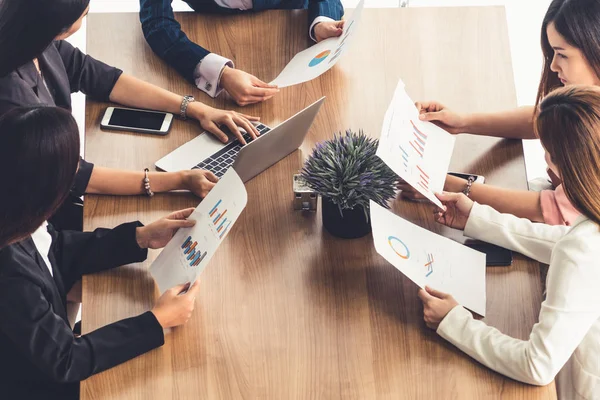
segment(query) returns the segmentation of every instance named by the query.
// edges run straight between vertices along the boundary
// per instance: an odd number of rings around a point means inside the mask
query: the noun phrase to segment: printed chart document
[[[406,276],[421,288],[427,286],[452,295],[460,304],[482,316],[485,316],[486,306],[486,255],[476,251],[442,236],[436,234],[409,222],[371,201],[370,206],[374,243],[377,252]]]
[[[397,86],[391,103],[385,115],[377,152],[376,154],[397,174],[420,193],[435,204],[442,208],[442,204],[434,194],[442,193],[455,142],[455,137],[446,131],[430,122],[419,120],[419,113],[413,102],[404,89],[404,85],[401,80]]]
[[[230,168],[188,218],[196,220],[195,226],[190,228],[183,228],[178,231],[150,267],[150,271],[157,283],[161,294],[168,289],[177,285],[195,281],[208,263],[221,243],[226,237],[247,204],[247,194],[244,184],[233,168]]]
[[[345,21],[341,36],[327,39],[315,44],[309,48],[296,54],[279,75],[271,84],[277,85],[281,88],[309,81],[316,78],[334,66],[337,62],[342,54],[349,46],[358,27],[362,11],[364,4],[364,0],[360,0],[351,17]]]

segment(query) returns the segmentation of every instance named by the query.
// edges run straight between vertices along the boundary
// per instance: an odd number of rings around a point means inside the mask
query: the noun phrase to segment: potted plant
[[[344,238],[356,238],[364,236],[372,230],[369,214],[369,201],[372,200],[389,209],[388,201],[395,196],[398,177],[376,154],[379,141],[368,137],[361,131],[357,133],[347,130],[345,135],[341,134],[335,135],[333,139],[319,143],[305,162],[301,175],[311,189],[321,196],[323,225],[333,235]]]

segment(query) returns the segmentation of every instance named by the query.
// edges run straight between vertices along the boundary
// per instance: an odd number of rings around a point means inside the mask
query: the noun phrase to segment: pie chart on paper
[[[330,50],[326,50],[316,55],[309,63],[309,67],[314,67],[321,63],[323,61],[329,56],[331,52]]]

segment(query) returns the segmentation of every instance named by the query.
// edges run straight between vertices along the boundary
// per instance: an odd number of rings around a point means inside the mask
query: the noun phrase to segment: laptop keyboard
[[[237,139],[229,143],[219,151],[196,165],[191,169],[202,169],[211,171],[219,178],[221,178],[234,162],[239,152],[243,146]],[[259,124],[255,127],[259,132],[261,136],[269,132],[271,129],[263,124]],[[252,137],[247,133],[243,133],[243,137],[248,144],[252,141]]]

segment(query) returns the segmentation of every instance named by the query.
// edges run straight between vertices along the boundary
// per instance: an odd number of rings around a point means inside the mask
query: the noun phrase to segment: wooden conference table
[[[89,379],[82,384],[82,399],[387,399],[556,399],[554,384],[536,388],[507,379],[476,363],[425,327],[416,286],[374,251],[371,236],[351,241],[334,238],[322,230],[320,213],[306,214],[292,210],[292,179],[315,144],[348,127],[378,138],[384,114],[400,77],[413,99],[435,99],[462,111],[492,111],[516,106],[504,8],[473,8],[365,9],[357,40],[335,68],[314,81],[281,90],[280,94],[266,103],[243,108],[243,112],[259,116],[272,127],[324,95],[328,97],[301,149],[246,184],[249,201],[243,214],[201,277],[202,288],[193,317],[186,326],[167,332],[163,347]],[[236,62],[236,66],[269,82],[294,54],[309,45],[305,12],[271,11],[253,15],[222,17],[181,14],[177,16],[188,36]],[[88,21],[88,53],[133,75],[181,94],[189,94],[218,108],[236,108],[223,97],[213,101],[186,82],[151,52],[143,37],[137,14],[90,14]],[[99,122],[107,105],[89,101],[86,108],[86,159],[103,166],[139,170],[153,166],[155,161],[201,132],[196,122],[176,120],[168,137],[100,131]],[[150,310],[158,294],[147,268],[159,251],[151,251],[146,262],[83,278],[83,328],[86,333],[114,321]],[[511,335],[525,340],[537,318],[541,301],[541,285],[538,264],[518,255],[511,268],[487,268],[487,322]],[[521,143],[462,135],[454,151],[451,168],[485,175],[490,184],[527,189]],[[172,211],[197,205],[198,199],[187,193],[143,197],[86,196],[85,229],[139,219],[146,224]],[[439,232],[427,205],[396,200],[394,210],[414,222]]]

